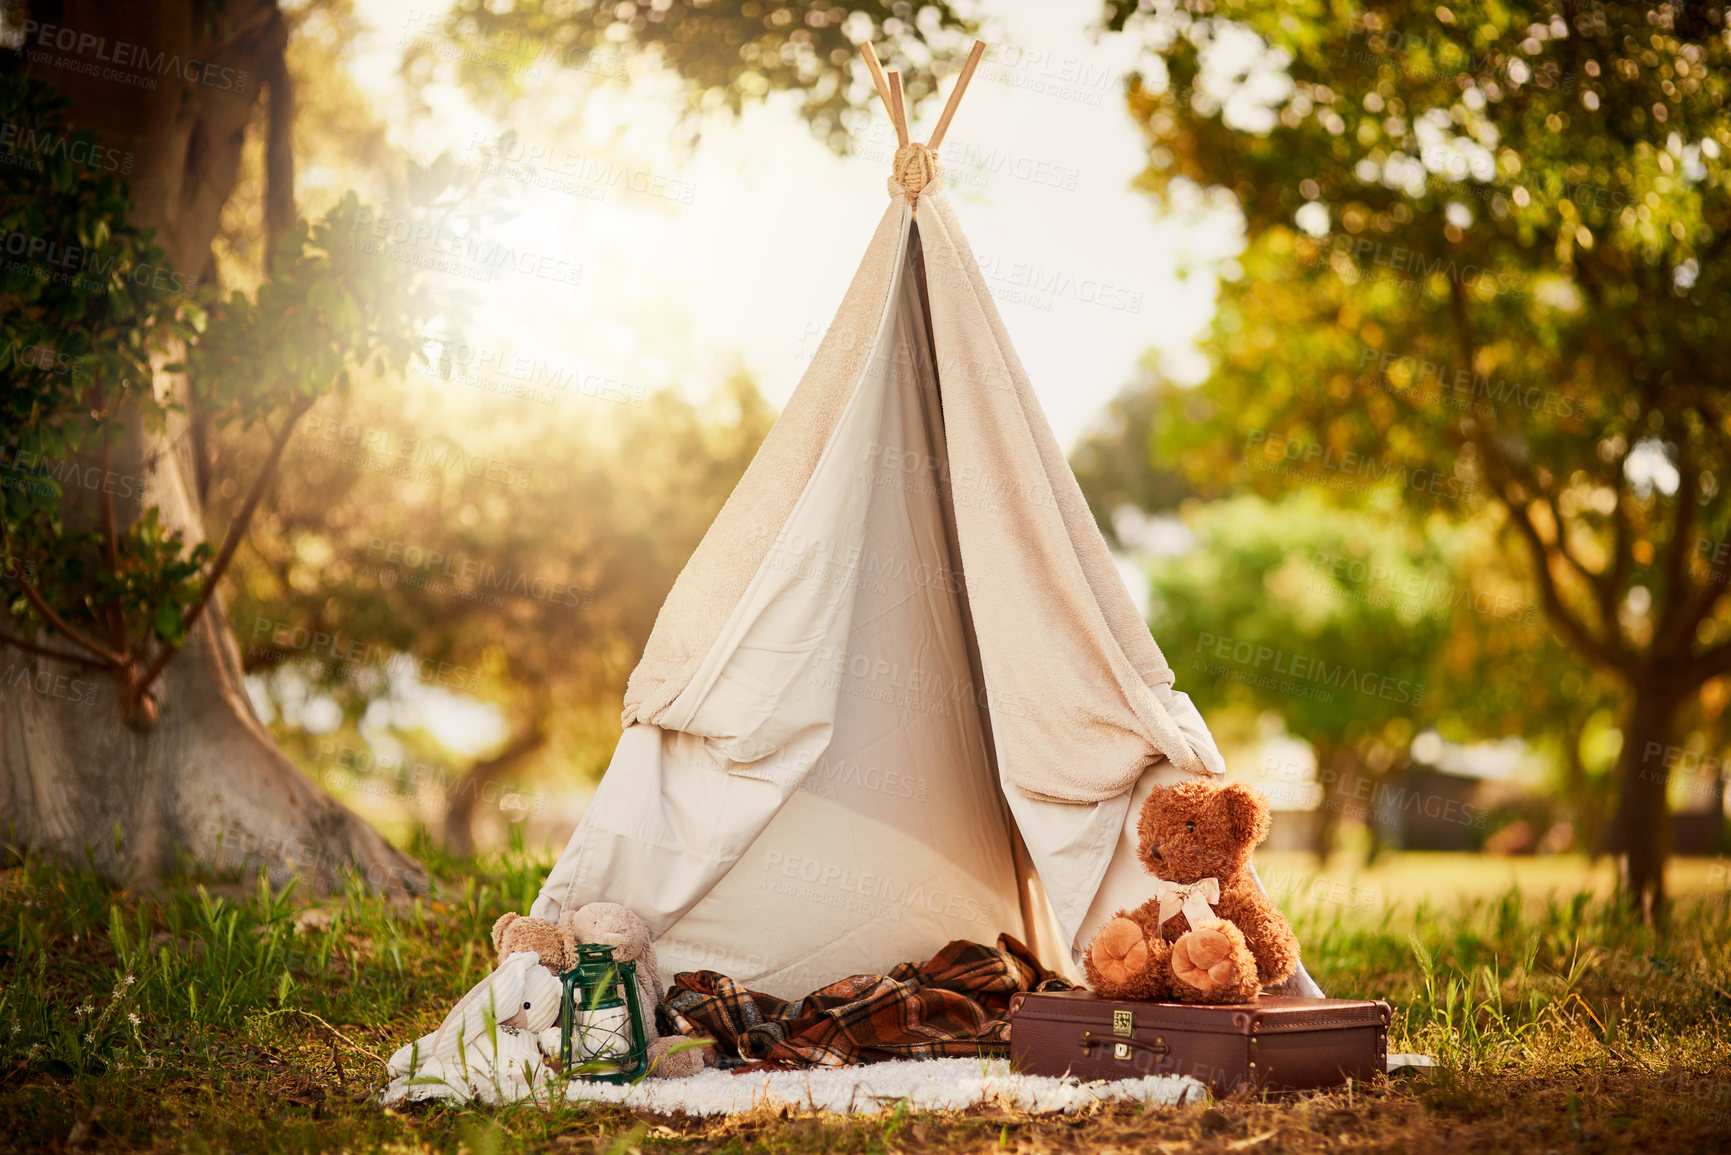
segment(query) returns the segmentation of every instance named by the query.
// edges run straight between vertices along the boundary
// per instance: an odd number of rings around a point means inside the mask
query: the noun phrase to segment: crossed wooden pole
[[[908,119],[898,70],[885,71],[872,45],[865,41],[860,48],[877,89],[895,127],[899,148],[905,148],[910,142]],[[962,97],[986,49],[985,42],[976,40],[935,128],[925,146],[934,154],[938,151]]]

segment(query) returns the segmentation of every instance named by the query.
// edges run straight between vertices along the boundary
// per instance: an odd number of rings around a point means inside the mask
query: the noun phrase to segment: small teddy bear
[[[603,943],[613,947],[615,962],[635,962],[640,1008],[643,1014],[651,1076],[675,1079],[697,1073],[714,1059],[713,1048],[694,1046],[686,1035],[659,1035],[655,1013],[661,1002],[662,986],[649,925],[633,911],[616,903],[596,902],[562,914],[557,923],[507,912],[493,925],[492,940],[501,960],[516,952],[534,951],[556,976],[576,965],[578,943]]]
[[[1251,852],[1269,833],[1269,813],[1265,800],[1242,784],[1219,785],[1201,778],[1154,790],[1144,805],[1138,823],[1140,861],[1157,880],[1155,896],[1133,911],[1120,911],[1094,936],[1083,963],[1091,988],[1105,997],[1150,1000],[1171,999],[1193,1003],[1237,1003],[1253,1001],[1262,987],[1278,985],[1295,973],[1299,956],[1298,942],[1289,924],[1259,887],[1250,870]]]
[[[492,927],[491,938],[497,957],[501,962],[512,954],[527,951],[534,952],[539,956],[541,964],[557,976],[577,964],[575,942],[569,932],[547,921],[510,912],[501,916]]]

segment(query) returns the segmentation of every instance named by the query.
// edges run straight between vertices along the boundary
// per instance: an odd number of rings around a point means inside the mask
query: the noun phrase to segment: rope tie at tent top
[[[942,172],[936,153],[927,145],[915,142],[899,147],[893,159],[892,182],[901,189],[910,206],[916,205],[918,194],[929,184],[938,179]]]
[[[916,208],[918,195],[929,185],[941,181],[943,171],[936,156],[962,96],[986,48],[984,42],[976,40],[928,143],[911,142],[899,73],[893,70],[885,72],[871,44],[862,42],[860,48],[881,99],[889,113],[897,135],[898,147],[893,160],[890,187],[892,195],[902,194],[911,209]]]

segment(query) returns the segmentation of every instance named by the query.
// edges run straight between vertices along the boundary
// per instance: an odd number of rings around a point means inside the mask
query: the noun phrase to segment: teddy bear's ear
[[[514,912],[503,914],[496,922],[492,928],[491,939],[495,954],[501,954],[503,950],[503,941],[507,929],[511,924],[522,916]]]
[[[1232,783],[1221,789],[1215,804],[1223,809],[1235,845],[1251,848],[1261,843],[1269,834],[1270,818],[1266,802],[1260,795],[1242,783]]]

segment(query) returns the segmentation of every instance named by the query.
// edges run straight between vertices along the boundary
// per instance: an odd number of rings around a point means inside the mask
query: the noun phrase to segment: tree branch
[[[267,131],[265,139],[264,272],[267,278],[271,277],[280,238],[295,224],[295,174],[292,134],[294,103],[292,83],[286,61],[288,34],[285,22],[279,10],[274,12],[263,34],[260,50],[264,56],[262,84],[269,93]]]
[[[448,851],[459,856],[471,855],[474,849],[472,825],[477,793],[487,785],[507,775],[531,758],[545,746],[550,737],[545,706],[538,706],[527,728],[514,736],[499,752],[471,766],[453,786],[447,799],[444,838]]]
[[[103,667],[117,670],[125,666],[127,657],[109,650],[69,624],[52,608],[23,573],[19,572],[13,575],[33,608],[52,627],[74,644],[101,658]],[[13,547],[3,519],[0,519],[0,544],[8,555],[13,553]]]
[[[1609,633],[1617,620],[1617,591],[1608,581],[1608,569],[1596,572],[1588,569],[1575,553],[1568,543],[1567,527],[1555,494],[1549,490],[1540,494],[1550,512],[1553,524],[1557,553],[1584,583],[1593,590],[1598,605],[1603,628]]]
[[[11,632],[0,628],[0,645],[9,645],[33,654],[67,662],[90,668],[102,668],[101,664],[84,656],[39,645]]]
[[[283,452],[297,422],[312,404],[315,398],[308,396],[295,400],[274,437],[270,451],[240,509],[231,522],[198,597],[188,609],[182,622],[182,637],[191,630],[208,604],[231,562],[259,504],[276,475]],[[158,651],[137,682],[134,693],[141,696],[179,650],[179,644],[165,644]]]
[[[1678,611],[1681,621],[1678,628],[1687,637],[1693,637],[1701,622],[1713,614],[1731,579],[1731,561],[1718,561],[1710,564],[1708,575],[1700,587],[1690,593],[1686,606]]]
[[[1633,661],[1622,646],[1594,636],[1585,624],[1563,602],[1559,588],[1549,568],[1550,553],[1524,505],[1515,495],[1503,492],[1503,503],[1510,511],[1514,525],[1528,544],[1540,593],[1548,614],[1573,646],[1597,663],[1615,673],[1626,676],[1632,673]]]
[[[1633,673],[1633,660],[1620,643],[1595,636],[1585,623],[1565,603],[1549,566],[1551,553],[1532,520],[1524,499],[1525,492],[1539,490],[1500,449],[1490,428],[1475,417],[1465,422],[1469,437],[1484,456],[1487,468],[1500,474],[1493,479],[1493,487],[1527,545],[1546,612],[1570,644],[1598,664],[1623,677]],[[1470,332],[1463,285],[1455,278],[1450,285],[1450,312],[1463,365],[1469,371],[1475,371],[1475,350]],[[1572,566],[1580,567],[1562,546],[1563,527],[1552,503],[1560,552]],[[1604,623],[1610,638],[1617,638],[1615,613]]]
[[[14,576],[34,609],[57,631],[70,641],[102,659],[104,664],[112,669],[124,666],[127,660],[125,656],[110,650],[67,623],[47,602],[28,580],[20,574]]]
[[[1692,688],[1712,678],[1721,676],[1731,671],[1731,643],[1723,643],[1701,654],[1682,666],[1686,686]]]

